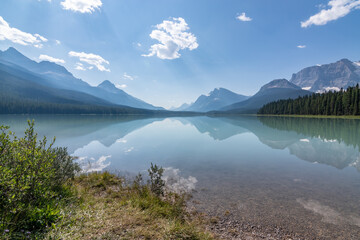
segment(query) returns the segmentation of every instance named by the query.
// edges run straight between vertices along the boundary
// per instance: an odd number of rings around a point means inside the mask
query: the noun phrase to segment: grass
[[[40,140],[34,130],[34,122],[29,122],[23,138],[18,138],[5,126],[0,126],[0,239],[90,239],[213,239],[211,234],[205,232],[203,222],[197,215],[187,213],[186,208],[187,196],[165,191],[165,184],[162,178],[163,168],[153,165],[148,169],[149,181],[144,185],[140,174],[130,185],[125,179],[106,172],[78,175],[80,168],[69,155],[66,148],[53,147],[55,139],[49,143],[45,137]]]
[[[79,200],[77,205],[70,206],[64,211],[71,213],[71,217],[62,219],[57,228],[52,229],[46,236],[47,239],[159,239],[213,239],[212,235],[204,230],[204,223],[198,216],[187,213],[185,206],[186,200],[184,196],[180,196],[172,193],[167,193],[162,197],[155,194],[151,191],[149,185],[140,185],[136,182],[130,186],[124,184],[124,179],[106,172],[104,173],[94,173],[77,177],[73,181],[73,185],[77,193],[77,197]]]

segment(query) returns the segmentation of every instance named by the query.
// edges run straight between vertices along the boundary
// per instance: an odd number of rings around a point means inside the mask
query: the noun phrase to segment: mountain
[[[91,89],[87,92],[93,95],[106,100],[113,103],[120,103],[123,105],[139,108],[154,110],[164,110],[164,109],[160,107],[156,107],[143,101],[132,96],[128,94],[124,91],[120,89],[116,88],[114,84],[107,80],[105,80],[95,88]]]
[[[188,111],[207,112],[209,111],[218,110],[223,107],[228,105],[248,99],[248,97],[243,95],[237,94],[233,92],[223,88],[216,88],[207,95],[202,95],[190,106],[183,110]]]
[[[117,88],[107,80],[104,85],[101,84],[97,87],[93,87],[84,81],[75,77],[68,71],[64,67],[52,62],[45,61],[39,62],[39,63],[28,58],[19,52],[14,48],[10,47],[7,51],[0,51],[0,63],[8,66],[12,68],[12,70],[18,69],[21,71],[31,73],[35,78],[38,77],[37,83],[46,87],[61,89],[71,90],[88,94],[116,105],[123,105],[137,108],[141,108],[153,110],[162,110],[164,108],[156,107],[132,96]]]
[[[221,141],[229,138],[233,136],[247,132],[249,131],[241,127],[235,126],[232,124],[225,121],[224,118],[212,118],[204,116],[200,116],[198,117],[179,119],[179,121],[180,121],[185,125],[189,123],[197,129],[200,133],[209,135],[209,136],[215,140],[217,140]]]
[[[0,114],[143,114],[154,114],[154,111],[123,106],[114,104],[88,94],[71,90],[53,88],[39,84],[47,80],[41,78],[41,77],[17,66],[14,68],[8,65],[0,63]]]
[[[304,90],[292,83],[285,79],[276,79],[263,86],[255,95],[244,101],[232,104],[221,109],[221,111],[229,111],[239,113],[255,113],[265,104],[282,99],[295,98],[306,95],[311,94],[311,92]]]
[[[169,110],[176,111],[183,111],[190,107],[193,103],[189,104],[187,103],[182,104],[181,106],[177,107],[173,107]]]
[[[290,82],[295,84],[306,90],[309,90],[315,92],[323,92],[331,90],[339,90],[342,88],[346,88],[350,86],[354,86],[358,83],[360,83],[360,62],[353,62],[347,59],[343,59],[334,63],[315,66],[305,68],[297,73],[292,75]]]
[[[75,78],[72,74],[68,71],[64,67],[52,62],[45,61],[39,62],[39,63],[28,58],[19,52],[14,48],[11,47],[5,51],[0,51],[0,62],[7,65],[15,65],[31,72],[34,74],[38,75],[45,80],[42,84],[48,86],[56,88],[72,90],[77,90],[85,88],[90,86],[85,82],[80,79]]]
[[[2,97],[8,97],[42,102],[66,104],[78,104],[82,105],[86,104],[104,106],[113,106],[116,105],[104,100],[85,93],[62,89],[57,89],[40,84],[47,81],[39,76],[33,74],[25,69],[10,66],[0,63],[0,93]]]

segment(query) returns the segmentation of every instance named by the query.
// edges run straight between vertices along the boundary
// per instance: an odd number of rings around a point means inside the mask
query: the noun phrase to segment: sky
[[[202,94],[206,94],[215,88],[222,87],[243,95],[253,95],[263,85],[274,79],[283,78],[290,79],[292,74],[312,65],[330,63],[345,58],[355,61],[360,61],[360,0],[0,0],[0,50],[5,50],[9,47],[14,47],[28,57],[36,61],[52,61],[64,66],[77,77],[95,86],[106,80],[113,82],[117,87],[136,97],[154,105],[168,108],[195,101]]]

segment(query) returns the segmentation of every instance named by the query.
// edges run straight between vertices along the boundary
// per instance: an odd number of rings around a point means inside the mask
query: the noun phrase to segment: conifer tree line
[[[263,106],[258,112],[258,114],[290,115],[333,115],[337,116],[346,115],[360,115],[360,92],[359,83],[354,87],[349,87],[345,90],[341,89],[339,92],[334,91],[330,91],[325,93],[315,93],[311,95],[307,95],[296,99],[278,100],[278,101],[269,103]]]
[[[126,114],[151,114],[152,111],[127,107],[107,106],[92,105],[80,104],[73,104],[55,103],[39,101],[29,99],[13,98],[6,96],[0,96],[0,114]]]

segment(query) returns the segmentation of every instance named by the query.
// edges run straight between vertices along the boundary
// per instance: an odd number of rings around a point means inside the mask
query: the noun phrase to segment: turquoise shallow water
[[[301,235],[314,236],[321,239],[360,239],[360,120],[255,117],[220,118],[200,117],[178,118],[145,118],[106,116],[13,116],[2,115],[0,119],[0,123],[11,126],[11,130],[21,135],[26,125],[26,119],[33,117],[36,121],[36,129],[39,135],[56,136],[56,145],[68,147],[69,153],[78,156],[84,170],[88,172],[106,170],[132,175],[146,170],[152,162],[165,167],[169,187],[177,191],[193,191],[193,204],[198,210],[221,216],[226,212],[230,212],[234,219],[249,222],[254,225],[279,226]]]

